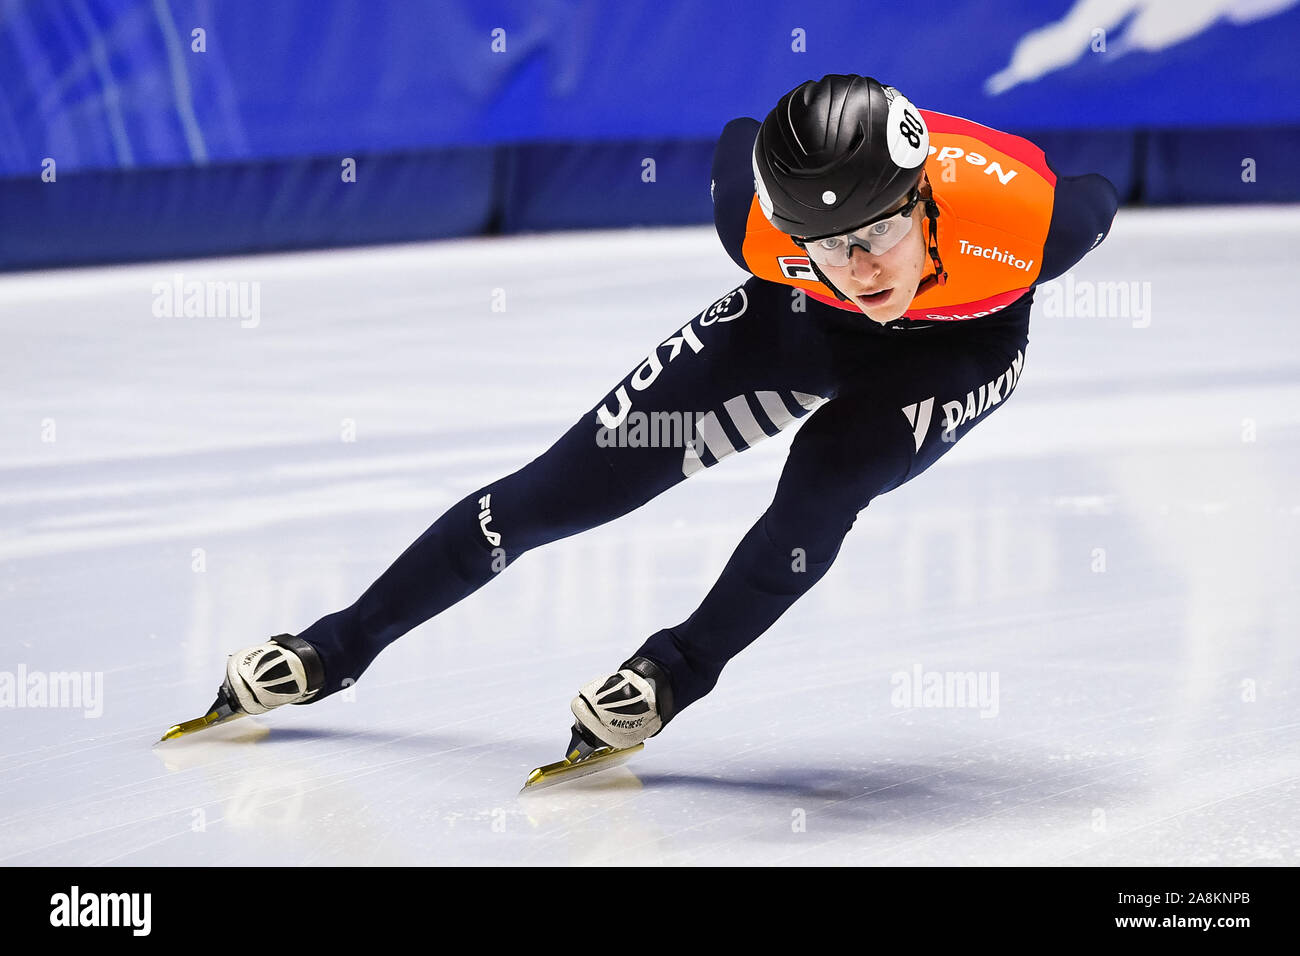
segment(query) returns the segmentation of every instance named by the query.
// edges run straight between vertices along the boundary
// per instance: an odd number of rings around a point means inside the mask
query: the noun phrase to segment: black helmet
[[[928,129],[918,110],[900,92],[867,76],[830,74],[815,82],[810,80],[784,95],[761,124],[752,154],[755,187],[763,212],[775,227],[789,235],[804,238],[819,238],[851,231],[902,205],[920,180],[929,149]]]

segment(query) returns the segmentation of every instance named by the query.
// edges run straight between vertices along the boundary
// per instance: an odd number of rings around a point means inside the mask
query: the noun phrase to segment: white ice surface
[[[864,510],[831,571],[627,768],[538,794],[516,795],[528,770],[563,751],[572,692],[696,606],[744,532],[769,501],[791,432],[693,477],[626,518],[542,549],[385,652],[347,699],[285,710],[163,749],[151,746],[168,724],[200,714],[220,681],[225,654],[349,604],[448,504],[538,454],[665,336],[743,278],[708,228],[555,235],[0,276],[0,671],[102,673],[102,710],[0,706],[0,864],[814,863],[1293,864],[1300,862],[1300,599],[1296,588],[1300,489],[1300,209],[1281,208],[1122,212],[1108,241],[1074,270],[1075,279],[1150,283],[1151,319],[1034,316],[1025,370],[1014,395],[932,469]],[[153,284],[186,279],[260,282],[260,320],[155,317]],[[891,676],[913,669],[997,674],[997,708],[895,706]]]

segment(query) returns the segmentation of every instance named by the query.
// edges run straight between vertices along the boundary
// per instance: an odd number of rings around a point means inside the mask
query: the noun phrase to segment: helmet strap
[[[849,297],[843,294],[825,275],[814,261],[810,257],[808,262],[820,281],[831,290],[840,301],[849,301]]]
[[[918,286],[917,294],[937,286],[945,286],[948,276],[940,256],[937,243],[937,227],[939,215],[939,208],[933,197],[931,187],[927,177],[920,192],[924,205],[929,235],[927,240],[928,252],[934,268],[934,274],[925,278]]]
[[[810,255],[807,259],[812,270],[820,282],[832,291],[833,294],[841,301],[850,301],[828,278],[822,271]],[[807,252],[806,246],[803,241],[795,237],[791,237],[792,241],[803,250]]]

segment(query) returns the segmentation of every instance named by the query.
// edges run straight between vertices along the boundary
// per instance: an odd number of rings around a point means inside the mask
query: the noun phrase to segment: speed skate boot
[[[228,657],[226,680],[222,687],[245,714],[258,715],[285,704],[301,704],[310,702],[318,693],[323,683],[323,668],[316,651],[309,643],[286,633],[273,638],[269,642],[244,649]]]
[[[572,762],[581,760],[602,749],[621,750],[633,747],[660,732],[674,715],[671,685],[668,675],[658,664],[644,657],[635,657],[625,662],[613,676],[596,679],[584,686],[570,704],[575,722],[567,759]]]
[[[673,694],[668,673],[652,660],[638,656],[626,661],[615,674],[594,680],[582,688],[570,705],[574,718],[570,742],[563,760],[534,769],[524,784],[525,791],[543,788],[619,766],[641,749],[645,740],[661,731],[674,715]]]
[[[172,726],[161,738],[160,743],[245,716],[263,714],[280,705],[309,703],[317,697],[324,683],[323,666],[315,649],[307,642],[293,635],[285,634],[274,637],[268,642],[241,650],[228,658],[225,679],[219,688],[216,699],[204,716]]]

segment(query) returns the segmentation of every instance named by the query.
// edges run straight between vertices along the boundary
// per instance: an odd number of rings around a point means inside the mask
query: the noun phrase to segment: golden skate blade
[[[221,724],[227,723],[247,715],[242,712],[235,712],[223,716],[218,710],[213,710],[204,716],[175,725],[168,729],[157,743],[162,743]]]
[[[580,761],[572,762],[566,759],[533,770],[529,775],[521,792],[537,790],[573,780],[601,771],[622,765],[636,753],[644,748],[644,743],[638,743],[631,747],[619,749],[604,748],[596,751],[590,756]]]

